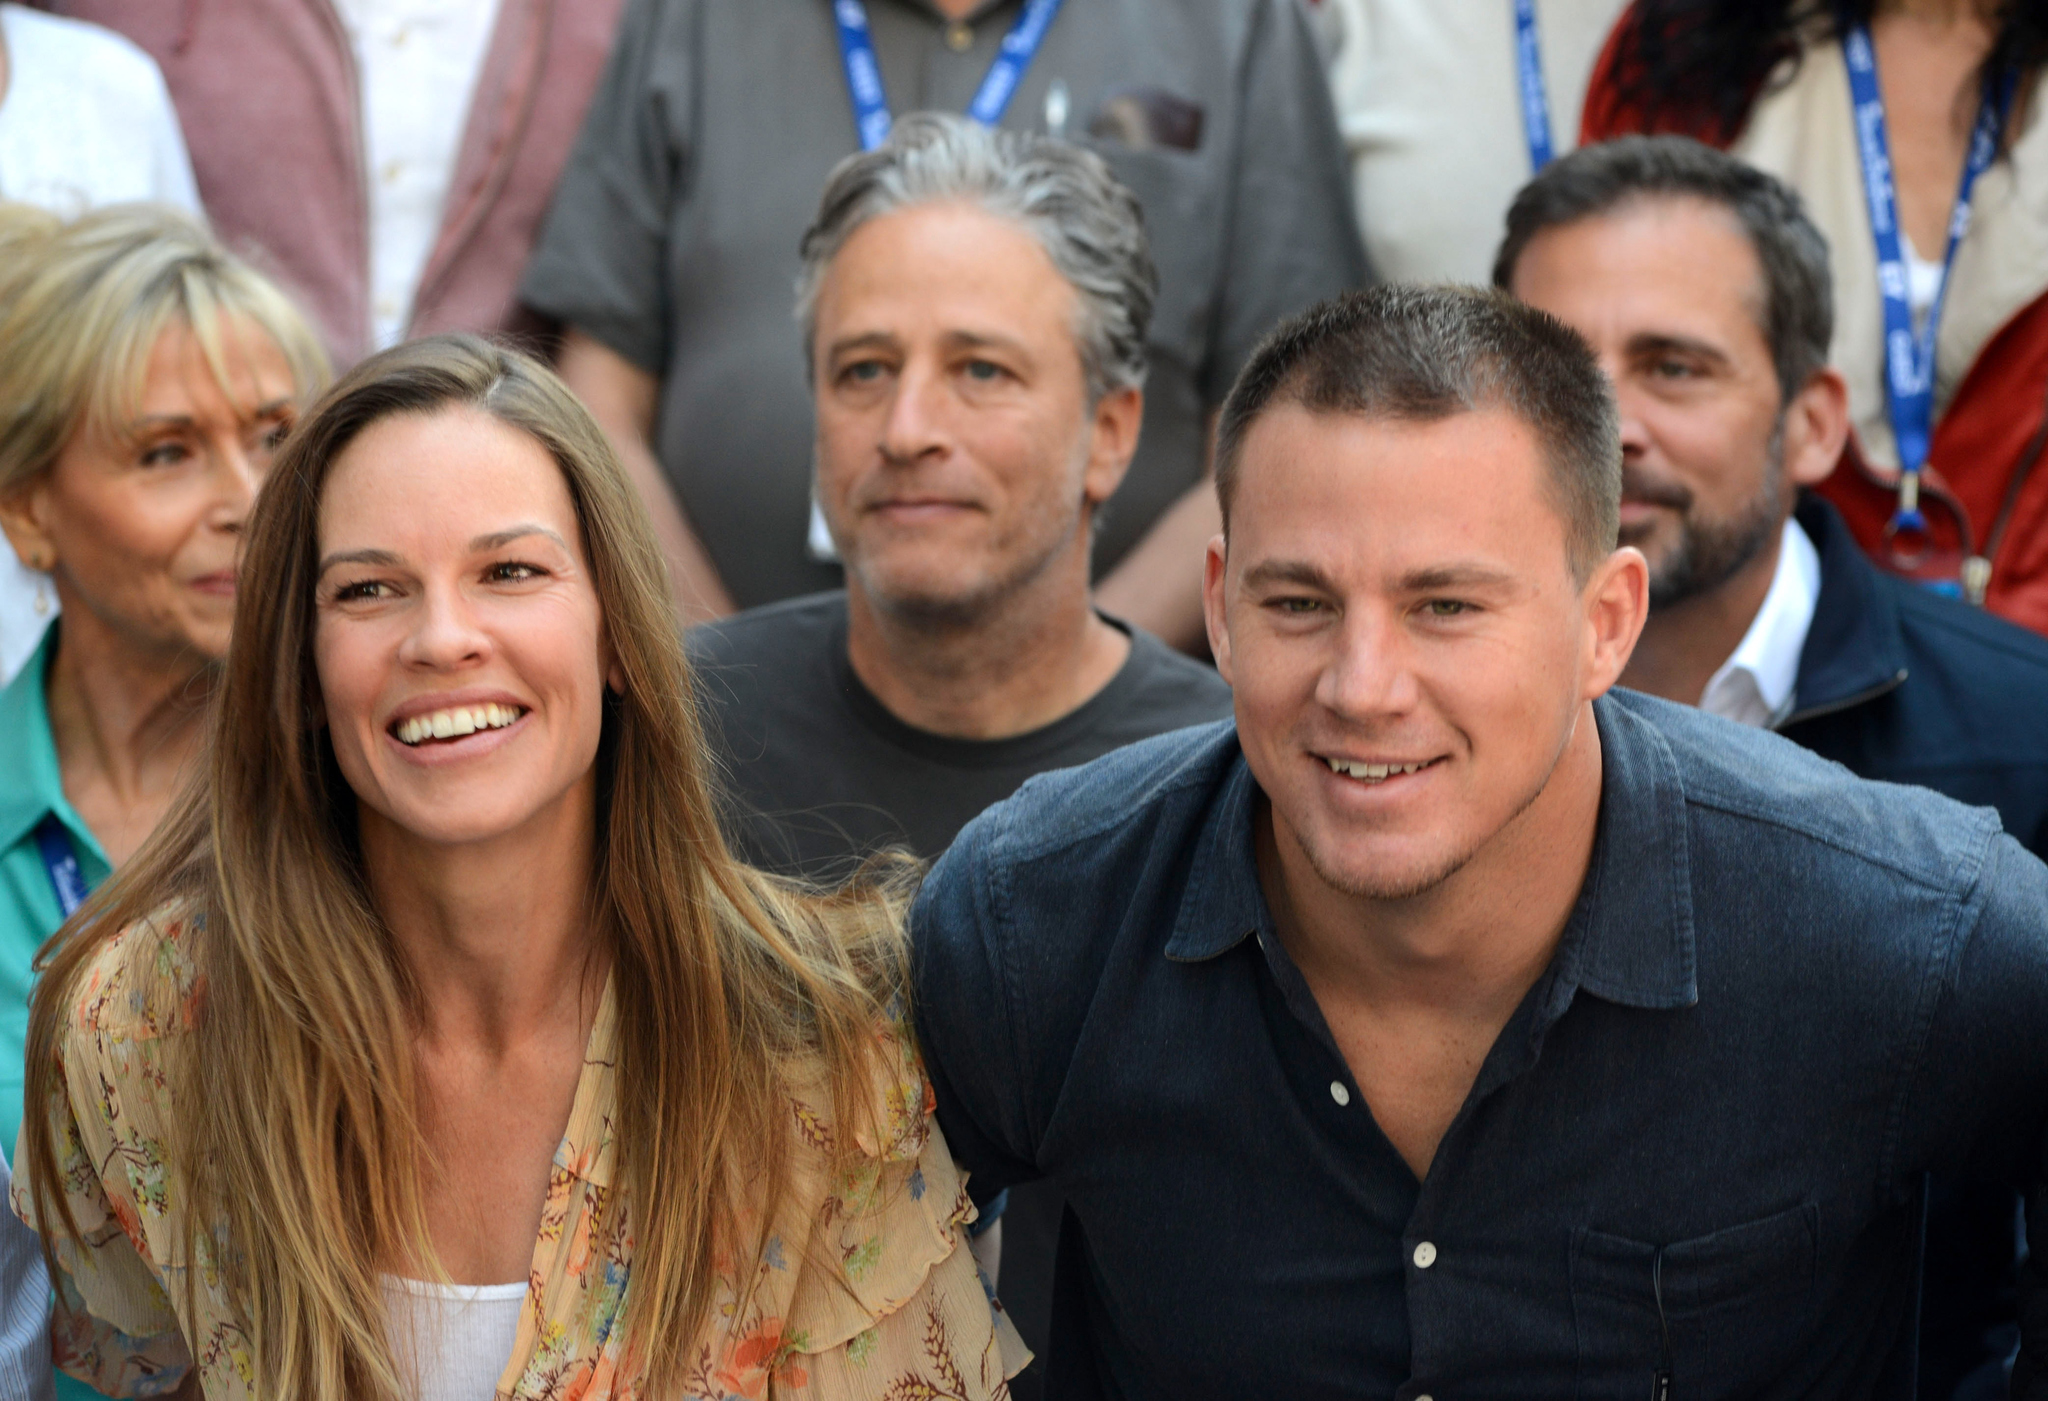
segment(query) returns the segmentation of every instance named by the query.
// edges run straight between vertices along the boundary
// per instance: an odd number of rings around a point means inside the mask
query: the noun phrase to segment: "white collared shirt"
[[[495,26],[499,0],[334,0],[357,63],[370,222],[371,328],[374,348],[385,348],[403,339],[420,279],[436,242],[473,95]]]
[[[1773,728],[1791,714],[1800,658],[1816,609],[1820,585],[1820,564],[1816,548],[1794,519],[1786,519],[1778,561],[1768,592],[1740,643],[1707,683],[1698,705],[1706,711],[1755,728]]]

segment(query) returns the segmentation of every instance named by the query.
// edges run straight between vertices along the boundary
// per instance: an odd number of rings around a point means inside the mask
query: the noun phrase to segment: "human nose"
[[[942,375],[914,361],[901,372],[882,427],[881,451],[889,461],[909,465],[944,448],[946,440],[944,425],[946,388]]]
[[[1616,376],[1612,379],[1617,405],[1620,442],[1625,460],[1637,460],[1646,455],[1651,447],[1651,436],[1642,410],[1643,400],[1640,392],[1628,386]]]
[[[1354,608],[1347,611],[1343,624],[1334,634],[1334,649],[1318,680],[1317,699],[1324,708],[1347,721],[1366,722],[1405,713],[1415,708],[1420,692],[1411,652],[1396,619],[1386,609]]]
[[[211,451],[213,500],[209,509],[209,519],[215,528],[231,533],[239,532],[245,524],[261,483],[265,463],[236,436],[229,436],[214,443]]]
[[[403,665],[430,670],[445,670],[473,665],[487,657],[491,648],[488,634],[480,625],[470,602],[458,587],[429,585],[422,590],[418,607],[412,611],[412,625],[400,645],[399,660]]]

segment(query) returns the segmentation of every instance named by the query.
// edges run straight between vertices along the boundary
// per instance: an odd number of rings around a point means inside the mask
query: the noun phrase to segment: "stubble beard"
[[[1653,612],[1717,590],[1762,553],[1779,528],[1783,474],[1783,421],[1781,417],[1767,448],[1766,468],[1760,489],[1735,516],[1725,520],[1702,521],[1689,508],[1680,515],[1678,543],[1668,556],[1651,571],[1647,598]],[[1621,544],[1634,543],[1624,536]]]

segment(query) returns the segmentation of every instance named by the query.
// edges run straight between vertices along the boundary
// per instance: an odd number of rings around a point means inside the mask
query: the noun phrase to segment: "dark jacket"
[[[1795,686],[1795,709],[1779,732],[1866,778],[1922,785],[1964,802],[1998,809],[2005,829],[2039,855],[2048,844],[2048,640],[2004,620],[1875,568],[1832,505],[1811,493],[1802,497],[1796,516],[1820,556],[1820,589]],[[2003,1362],[2016,1338],[2014,1197],[2008,1189],[1939,1179],[1930,1185],[1920,1345],[1920,1394],[1944,1398],[2004,1394]]]
[[[2048,640],[1968,605],[1879,571],[1863,553],[1832,505],[1806,493],[1795,514],[1820,556],[1821,579],[1816,611],[1800,660],[1793,713],[1779,728],[1781,734],[1867,779],[1923,785],[1967,804],[1996,807],[2007,830],[2038,855],[2048,854]]]

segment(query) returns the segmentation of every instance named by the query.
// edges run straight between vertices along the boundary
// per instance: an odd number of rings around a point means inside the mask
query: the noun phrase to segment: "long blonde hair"
[[[11,498],[34,483],[81,428],[112,431],[135,417],[150,355],[164,330],[176,322],[189,327],[215,380],[229,391],[229,347],[244,320],[271,339],[288,363],[298,400],[308,402],[329,381],[328,357],[311,325],[282,291],[224,248],[194,219],[165,205],[110,205],[67,222],[32,206],[0,202],[0,499]]]
[[[50,943],[30,1022],[27,1103],[42,1107],[59,1093],[60,1037],[83,970],[106,938],[178,900],[204,914],[195,959],[204,978],[202,1013],[172,1075],[180,1166],[195,1198],[188,1229],[221,1239],[230,1298],[251,1339],[255,1394],[316,1401],[398,1398],[406,1387],[387,1342],[378,1262],[433,1259],[422,1206],[413,1055],[417,994],[368,895],[355,841],[355,800],[313,715],[318,692],[311,659],[320,498],[334,459],[367,425],[392,415],[468,405],[533,436],[561,466],[581,524],[607,638],[627,685],[607,711],[599,754],[600,822],[592,911],[610,953],[618,1030],[617,1144],[635,1239],[626,1307],[627,1355],[642,1359],[650,1396],[670,1395],[711,1318],[719,1244],[741,1206],[772,1216],[783,1195],[787,1064],[799,1057],[829,1076],[842,1144],[872,1124],[874,1037],[906,994],[902,884],[880,881],[829,894],[809,892],[739,864],[720,835],[665,565],[636,491],[588,413],[544,366],[473,336],[446,336],[404,345],[363,362],[316,407],[286,444],[251,520],[236,628],[202,773],[147,845]],[[32,1110],[23,1140],[39,1217],[78,1234],[59,1194],[50,1120]]]

